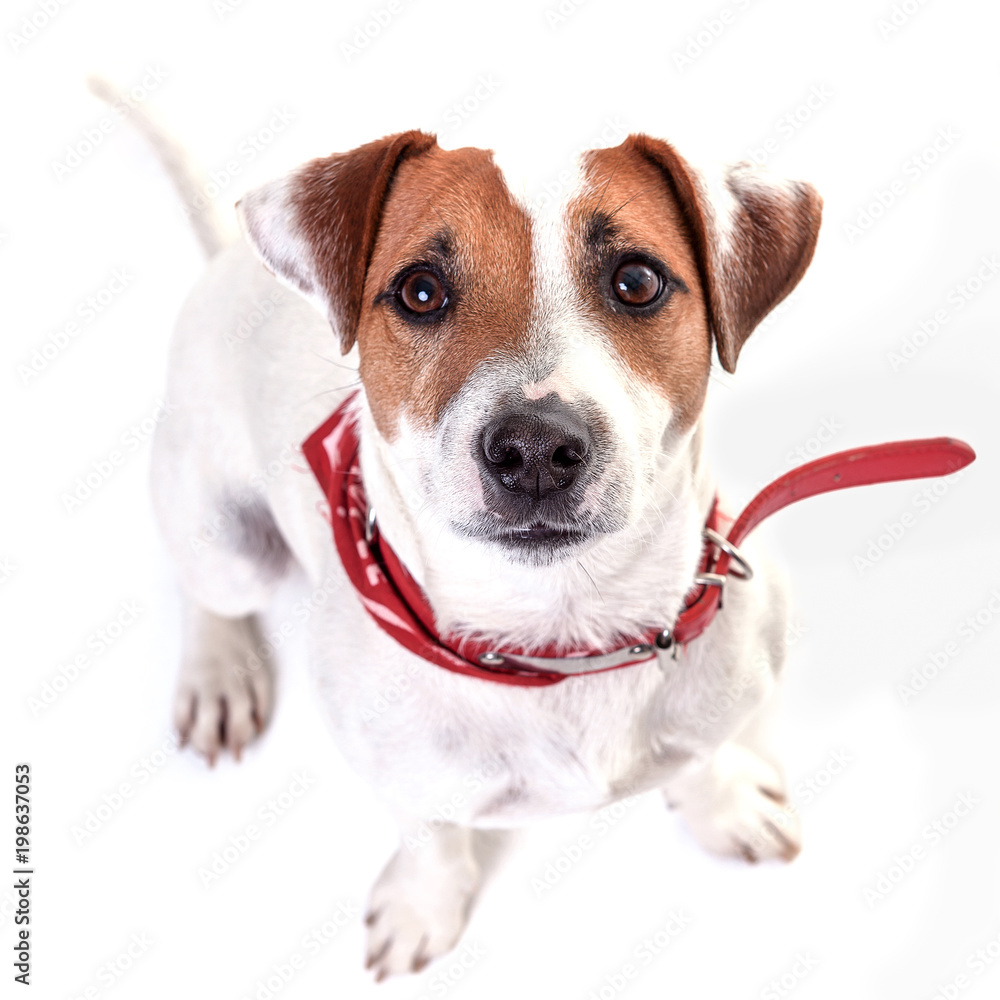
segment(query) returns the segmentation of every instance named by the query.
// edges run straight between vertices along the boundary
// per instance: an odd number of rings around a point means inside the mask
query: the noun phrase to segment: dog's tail
[[[171,180],[182,201],[184,208],[206,257],[211,258],[233,239],[219,219],[212,201],[205,192],[205,183],[200,170],[195,166],[182,146],[143,109],[130,102],[126,105],[121,94],[108,80],[92,75],[86,82],[93,94],[110,105],[128,108],[127,116],[153,149]]]

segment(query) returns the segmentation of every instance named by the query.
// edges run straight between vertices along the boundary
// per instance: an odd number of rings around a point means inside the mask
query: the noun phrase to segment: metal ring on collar
[[[722,551],[729,555],[730,559],[737,564],[739,571],[734,568],[729,568],[729,573],[739,579],[750,580],[753,576],[753,570],[746,559],[737,547],[733,545],[725,538],[711,528],[705,527],[703,531],[704,536]],[[713,577],[719,574],[705,574],[706,577]]]

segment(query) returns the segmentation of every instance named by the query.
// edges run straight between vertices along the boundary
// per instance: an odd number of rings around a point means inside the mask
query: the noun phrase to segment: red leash
[[[750,502],[736,520],[725,539],[729,546],[736,549],[760,522],[791,503],[824,493],[854,487],[894,481],[940,476],[955,472],[971,463],[976,457],[972,448],[964,442],[953,438],[942,437],[887,443],[842,451],[793,469],[761,490]],[[697,637],[707,628],[718,609],[722,589],[721,585],[704,587],[701,594],[680,614],[674,629],[674,640],[684,644]],[[724,579],[731,570],[732,556],[721,549],[713,572]]]
[[[748,578],[752,572],[737,548],[759,522],[789,504],[825,492],[883,482],[939,476],[957,471],[973,461],[976,453],[964,442],[948,438],[896,442],[838,452],[790,471],[757,493],[724,536],[718,532],[724,519],[713,504],[705,530],[707,542],[697,578],[673,627],[653,626],[641,637],[613,651],[496,649],[495,644],[465,639],[446,639],[438,635],[434,615],[424,593],[379,533],[370,513],[360,477],[354,393],[303,443],[303,451],[329,503],[329,517],[338,553],[363,605],[380,627],[410,651],[447,670],[492,681],[523,686],[546,686],[573,676],[604,671],[654,659],[658,651],[688,643],[702,634],[719,610],[722,590],[729,575]]]

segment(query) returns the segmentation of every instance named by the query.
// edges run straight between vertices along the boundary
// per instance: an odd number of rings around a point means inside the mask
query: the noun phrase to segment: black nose
[[[486,426],[481,439],[482,465],[486,474],[510,492],[539,501],[553,494],[565,492],[573,486],[586,466],[593,443],[586,425],[567,408],[537,407],[519,409],[503,414]]]

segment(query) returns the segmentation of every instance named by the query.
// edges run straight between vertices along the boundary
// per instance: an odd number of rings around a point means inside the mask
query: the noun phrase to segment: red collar
[[[769,515],[791,503],[824,492],[875,483],[944,475],[966,466],[976,457],[970,446],[956,439],[940,438],[888,443],[838,453],[791,470],[758,493],[734,522],[712,506],[705,529],[706,541],[700,568],[680,614],[671,628],[659,623],[615,651],[497,649],[494,643],[442,637],[437,633],[434,614],[423,592],[378,531],[369,510],[360,473],[354,392],[303,444],[303,452],[326,497],[335,544],[348,576],[366,610],[383,630],[413,653],[450,671],[496,682],[525,686],[546,686],[576,675],[604,671],[654,659],[659,651],[685,645],[700,636],[718,612],[727,575],[749,577],[751,570],[737,549],[752,529]]]

